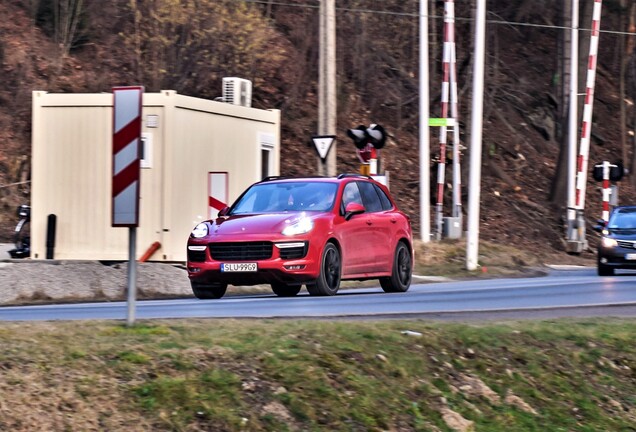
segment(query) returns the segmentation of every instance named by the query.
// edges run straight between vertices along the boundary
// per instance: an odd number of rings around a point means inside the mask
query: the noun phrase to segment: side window
[[[346,184],[343,191],[342,204],[341,209],[341,213],[344,214],[344,210],[347,205],[352,202],[358,203],[364,205],[356,182],[351,182]]]
[[[383,210],[381,201],[375,189],[373,184],[369,182],[359,182],[359,186],[362,196],[365,208],[367,212],[378,212]]]
[[[380,199],[382,206],[382,210],[390,210],[394,207],[390,200],[385,193],[379,186],[375,185],[374,186],[374,187]]]

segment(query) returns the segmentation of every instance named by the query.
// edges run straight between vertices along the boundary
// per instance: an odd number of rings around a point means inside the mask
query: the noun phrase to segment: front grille
[[[209,244],[210,253],[213,259],[217,261],[252,261],[268,259],[272,256],[272,242],[238,242],[236,243],[213,243]]]
[[[620,247],[624,248],[633,249],[635,244],[635,242],[631,241],[618,240],[617,242]]]
[[[280,257],[283,259],[297,259],[304,258],[307,253],[307,243],[303,246],[294,247],[288,248],[284,248],[280,249]]]
[[[206,258],[206,254],[205,250],[201,251],[196,251],[188,250],[187,253],[188,261],[193,262],[205,262]]]

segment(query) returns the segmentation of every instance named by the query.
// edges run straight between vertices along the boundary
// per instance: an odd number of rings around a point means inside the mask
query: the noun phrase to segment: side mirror
[[[353,216],[357,214],[360,214],[365,212],[365,210],[364,206],[358,203],[353,202],[346,205],[345,210],[345,220],[349,220]]]
[[[220,217],[228,215],[230,209],[231,208],[226,206],[219,211],[218,216]]]

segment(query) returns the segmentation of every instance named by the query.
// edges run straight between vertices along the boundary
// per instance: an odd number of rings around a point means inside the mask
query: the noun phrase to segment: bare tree
[[[53,0],[54,28],[55,39],[61,51],[62,56],[67,56],[78,37],[78,31],[85,12],[85,7],[84,0]]]

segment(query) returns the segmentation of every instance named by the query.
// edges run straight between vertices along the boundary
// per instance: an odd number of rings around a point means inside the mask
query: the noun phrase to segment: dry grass
[[[636,400],[632,394],[636,355],[632,341],[636,326],[633,320],[606,319],[474,324],[435,323],[418,320],[372,322],[291,320],[181,320],[141,322],[131,329],[117,323],[74,323],[0,324],[0,431],[94,431],[111,430],[151,431],[323,431],[452,431],[451,422],[465,422],[478,431],[627,431],[636,428]]]

